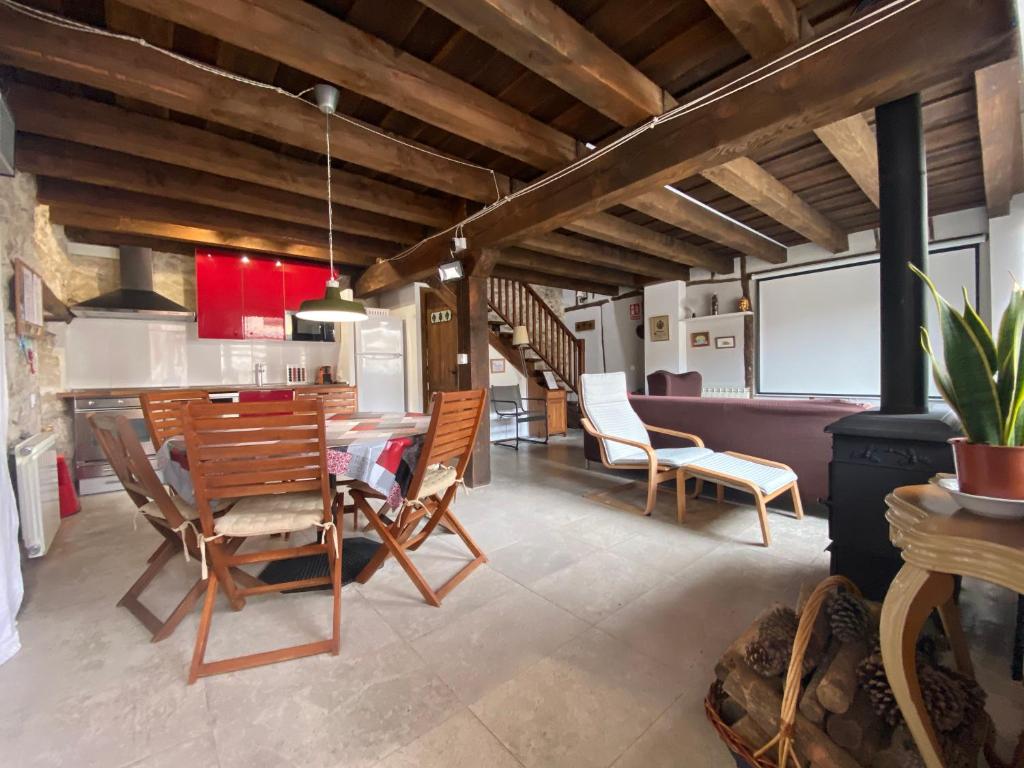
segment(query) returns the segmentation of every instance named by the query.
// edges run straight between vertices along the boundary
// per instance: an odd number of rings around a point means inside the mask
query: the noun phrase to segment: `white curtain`
[[[23,587],[18,539],[19,519],[7,458],[3,455],[0,459],[0,664],[4,663],[18,652],[20,645],[16,624],[16,617],[22,601]],[[8,417],[8,398],[5,347],[4,340],[0,337],[0,446],[6,453]],[[0,296],[0,328],[3,322],[3,298]]]

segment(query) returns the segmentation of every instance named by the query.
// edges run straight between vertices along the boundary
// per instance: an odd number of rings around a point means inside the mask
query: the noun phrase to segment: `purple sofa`
[[[660,370],[647,375],[647,390],[650,396],[700,397],[702,393],[702,375],[696,371],[681,373]]]
[[[631,405],[645,423],[693,433],[701,437],[709,448],[718,451],[731,450],[785,463],[798,474],[801,496],[805,504],[813,504],[828,494],[828,466],[831,456],[831,438],[824,430],[826,426],[843,417],[868,408],[863,405],[834,400],[795,400],[630,396]],[[585,433],[585,453],[587,460],[600,463],[600,454],[596,440]],[[651,434],[653,446],[660,447],[683,444],[674,438]]]

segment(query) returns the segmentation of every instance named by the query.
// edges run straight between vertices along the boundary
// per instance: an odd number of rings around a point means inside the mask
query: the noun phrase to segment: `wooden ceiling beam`
[[[158,0],[124,0],[132,6],[269,57],[370,98],[450,132],[543,169],[564,164],[576,158],[576,140],[459,79],[305,2],[282,3],[277,0]]]
[[[128,40],[113,39],[55,25],[20,13],[7,6],[0,6],[0,62],[94,87],[217,122],[322,154],[324,147],[324,117],[315,106],[284,93],[222,77]],[[476,201],[489,202],[508,191],[508,178],[445,156],[408,140],[396,141],[351,118],[332,120],[332,157]],[[307,41],[299,47],[309,50]]]
[[[643,278],[626,271],[582,264],[553,257],[547,254],[534,252],[527,249],[517,247],[501,248],[500,255],[500,263],[510,267],[530,270],[535,272],[568,278],[578,278],[587,281],[619,286],[637,287],[653,280],[649,278]]]
[[[630,127],[677,104],[672,97],[550,0],[425,0],[427,5],[621,125]],[[656,219],[751,255],[765,256],[774,263],[785,259],[785,249],[743,227],[665,189],[655,189],[627,204]],[[731,262],[724,271],[732,272]]]
[[[423,0],[424,4],[486,42],[500,41],[499,49],[519,62],[529,61],[528,68],[622,125],[634,125],[666,109],[663,90],[595,36],[587,32],[570,15],[548,0]]]
[[[104,6],[106,26],[110,31],[142,38],[152,45],[168,49],[172,46],[175,25],[169,21],[138,10],[115,0],[105,0]],[[169,117],[169,110],[138,99],[116,96],[115,101],[119,106],[148,115],[165,118]]]
[[[106,149],[321,199],[325,198],[326,186],[324,167],[202,129],[129,111],[91,100],[12,83],[6,94],[19,130]],[[455,205],[449,201],[414,192],[364,176],[335,169],[332,175],[332,198],[335,203],[439,228],[446,227],[456,220]]]
[[[986,205],[989,216],[993,218],[1009,214],[1011,196],[1024,190],[1024,161],[1022,145],[1020,90],[1021,86],[1021,61],[1016,58],[995,64],[975,72],[975,87],[984,179]]]
[[[562,223],[561,227],[572,232],[650,254],[683,265],[701,267],[717,273],[727,274],[733,270],[733,259],[727,256],[715,254],[674,237],[632,223],[610,214],[598,213]]]
[[[108,229],[83,222],[89,214],[126,221],[126,228],[108,231],[123,231],[143,235],[160,236],[151,226],[146,229],[131,229],[131,222],[148,222],[232,235],[237,239],[253,236],[275,242],[274,248],[253,249],[284,253],[279,244],[294,244],[312,255],[308,258],[327,258],[326,234],[323,230],[197,204],[46,177],[38,177],[38,201],[53,208],[81,214],[72,224],[95,229]],[[379,241],[338,234],[335,238],[335,262],[342,265],[365,266],[392,255],[393,247]],[[186,239],[169,235],[168,239]]]
[[[667,117],[631,139],[568,170],[556,178],[476,218],[465,227],[466,236],[482,247],[507,245],[511,241],[566,225],[577,219],[622,203],[654,186],[689,177],[772,144],[800,136],[829,123],[1014,56],[1016,35],[1010,7],[1002,0],[971,0],[969,13],[942,0],[898,1],[886,7],[886,20],[869,24],[857,19],[842,28],[843,38],[810,42],[802,57],[737,88],[720,92],[713,103]],[[439,243],[425,243],[403,261],[403,280],[417,279],[416,267],[431,271],[443,254]],[[358,294],[390,287],[376,264],[364,273],[356,286]]]
[[[539,285],[603,295],[614,296],[619,293],[619,287],[601,283],[595,283],[581,279],[577,277],[569,278],[542,273],[536,271],[503,265],[499,263],[494,269],[492,276],[514,280],[533,285]]]
[[[327,219],[326,204],[313,198],[216,175],[79,144],[19,132],[16,144],[15,164],[18,169],[37,175],[71,180],[109,188],[160,196],[171,199],[202,204],[257,216],[326,229]],[[424,227],[381,215],[343,206],[334,206],[335,231],[406,244],[416,242],[429,234]]]
[[[800,16],[792,0],[705,0],[746,50],[755,58],[770,58],[800,38]]]
[[[879,173],[877,147],[874,133],[866,118],[862,115],[854,115],[845,119],[816,129],[815,134],[858,185],[875,207],[879,206]]]
[[[727,192],[743,200],[782,224],[831,252],[838,253],[848,249],[848,239],[845,232],[749,158],[743,157],[704,171],[702,175]]]
[[[665,260],[556,233],[551,233],[546,235],[527,238],[518,243],[523,248],[576,262],[621,270],[662,280],[689,280],[689,268]]]

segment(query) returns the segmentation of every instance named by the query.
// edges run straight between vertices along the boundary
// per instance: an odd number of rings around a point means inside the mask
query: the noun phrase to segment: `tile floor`
[[[648,520],[582,500],[585,490],[615,485],[622,479],[585,471],[577,435],[550,445],[493,450],[493,484],[459,496],[457,513],[491,558],[437,609],[425,605],[404,574],[391,564],[366,585],[345,587],[341,657],[321,656],[184,684],[197,619],[193,615],[164,643],[150,644],[140,625],[115,602],[143,567],[157,536],[144,525],[133,531],[126,496],[88,497],[80,514],[66,522],[51,555],[25,564],[26,598],[19,622],[24,650],[0,670],[0,764],[7,766],[161,766],[405,768],[497,768],[733,766],[704,719],[701,705],[717,657],[768,601],[794,602],[801,585],[827,575],[826,526],[822,519],[793,520],[785,513],[772,514],[775,546],[763,550],[753,509],[696,502],[685,528],[675,525],[672,493],[665,493],[655,517]],[[325,634],[330,604],[326,592],[251,599],[246,611],[216,613],[209,658],[317,637]],[[1014,596],[975,584],[966,586],[964,610],[995,716],[1006,732],[1020,727],[1023,695],[1006,674]],[[154,608],[169,609],[195,576],[197,565],[176,561],[147,593]],[[419,561],[435,584],[457,568],[461,554],[451,537],[434,537],[420,552]]]

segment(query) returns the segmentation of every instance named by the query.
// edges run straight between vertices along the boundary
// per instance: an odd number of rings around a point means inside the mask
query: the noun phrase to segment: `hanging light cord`
[[[332,194],[332,168],[330,142],[330,124],[331,112],[325,112],[325,132],[326,154],[327,180],[327,197],[328,231],[329,259],[330,269],[330,280],[335,281],[335,273],[333,263],[333,217]]]

